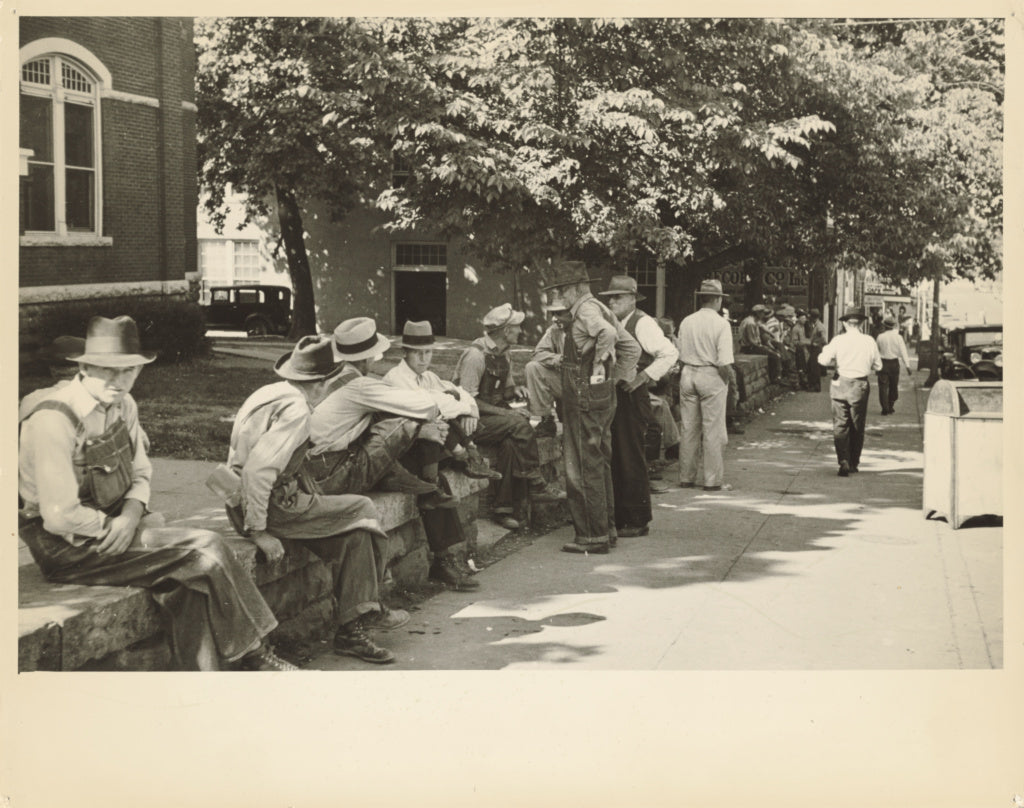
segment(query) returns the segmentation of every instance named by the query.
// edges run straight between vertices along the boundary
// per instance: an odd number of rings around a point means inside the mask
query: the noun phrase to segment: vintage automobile
[[[291,322],[291,291],[288,287],[268,285],[239,285],[235,286],[216,286],[210,287],[202,302],[207,330],[244,330],[250,336],[261,336],[287,333]]]
[[[939,364],[939,374],[943,379],[959,380],[975,379],[989,381],[1001,381],[1003,377],[1003,336],[1001,324],[978,324],[961,326],[950,329],[946,335],[947,345],[944,349]]]

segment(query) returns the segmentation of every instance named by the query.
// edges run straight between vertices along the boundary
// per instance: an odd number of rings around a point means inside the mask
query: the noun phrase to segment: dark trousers
[[[170,642],[171,654],[176,666],[185,671],[211,668],[204,650],[213,647],[222,659],[231,661],[256,648],[264,636],[278,624],[254,583],[219,535],[202,529],[158,528],[143,533],[147,544],[168,541],[165,546],[143,547],[134,543],[119,555],[100,555],[95,549],[95,539],[76,546],[42,528],[42,518],[19,520],[19,533],[47,581],[58,583],[146,587],[158,607]]]
[[[879,402],[883,413],[894,411],[894,405],[898,397],[898,390],[900,374],[900,359],[882,359],[883,368],[877,373],[879,392]]]
[[[609,528],[614,520],[614,496],[611,469],[612,446],[611,425],[615,414],[616,400],[611,381],[592,385],[580,395],[571,385],[565,385],[563,404],[565,418],[563,422],[563,440],[568,508],[576,533],[575,542],[581,544],[599,544],[609,541]]]
[[[849,379],[845,377],[839,377],[838,382],[832,385],[831,394],[834,442],[838,463],[846,461],[852,469],[858,467],[863,446],[866,426],[866,416],[870,387],[867,379]]]
[[[822,367],[818,362],[818,357],[823,346],[811,345],[808,349],[806,382],[807,390],[815,392],[820,392],[821,388],[821,379],[823,371]]]
[[[501,508],[512,508],[526,497],[528,486],[526,480],[538,477],[540,460],[536,439],[528,418],[511,413],[506,414],[481,414],[477,428],[471,438],[479,445],[496,446],[497,454],[496,470],[503,474],[503,479],[492,483],[494,506]]]
[[[649,484],[645,451],[645,440],[647,429],[653,418],[649,395],[645,385],[630,393],[616,387],[616,406],[611,428],[611,469],[614,497],[614,521],[617,528],[642,527],[648,524],[652,517]]]

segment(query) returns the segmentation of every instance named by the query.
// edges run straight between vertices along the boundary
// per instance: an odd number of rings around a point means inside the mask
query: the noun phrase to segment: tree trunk
[[[924,385],[927,389],[933,386],[940,378],[938,370],[941,347],[940,326],[940,293],[942,278],[942,267],[940,263],[935,272],[933,283],[933,300],[930,367],[929,376]]]
[[[317,333],[314,297],[308,258],[304,242],[302,217],[300,208],[294,194],[290,189],[277,187],[276,191],[279,219],[294,295],[292,321],[289,338],[296,341],[303,336]]]

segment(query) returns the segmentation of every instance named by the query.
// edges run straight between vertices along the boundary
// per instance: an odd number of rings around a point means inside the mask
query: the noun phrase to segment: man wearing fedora
[[[297,670],[276,655],[263,638],[278,624],[255,585],[218,534],[206,530],[165,526],[162,515],[147,512],[152,468],[147,453],[148,442],[138,419],[138,410],[130,392],[142,368],[156,357],[141,350],[136,323],[128,316],[113,318],[95,317],[90,321],[85,342],[67,359],[78,364],[78,374],[66,384],[51,388],[24,417],[19,444],[19,533],[46,579],[52,582],[98,585],[146,587],[167,621],[172,661],[178,669],[215,670],[238,660],[244,668],[270,671]]]
[[[561,380],[561,366],[565,337],[565,327],[570,320],[568,308],[562,305],[545,305],[544,309],[551,319],[551,323],[536,345],[530,360],[525,365],[524,372],[528,394],[530,414],[541,419],[535,430],[537,437],[555,437],[558,431],[552,409],[559,409],[562,395]]]
[[[432,361],[434,338],[429,321],[408,321],[404,324],[402,339],[403,359],[385,374],[384,382],[402,389],[426,391],[433,397],[440,411],[440,418],[448,424],[449,430],[444,446],[425,441],[414,443],[414,466],[424,480],[446,485],[438,470],[440,461],[449,462],[468,476],[481,479],[501,479],[501,474],[489,467],[470,437],[477,429],[479,413],[475,399],[466,391],[445,380],[429,369]],[[460,560],[447,549],[465,540],[465,533],[457,513],[450,509],[435,509],[421,513],[430,549],[434,557],[431,569],[431,577],[459,590],[476,589],[478,584],[464,574]]]
[[[563,411],[563,444],[569,509],[575,530],[575,540],[562,546],[562,551],[576,553],[607,553],[617,539],[611,466],[612,456],[611,426],[616,408],[615,386],[620,382],[633,383],[641,348],[606,306],[591,293],[588,273],[584,262],[563,260],[553,263],[543,274],[542,288],[551,305],[568,305],[572,318],[565,341],[562,365]]]
[[[344,321],[334,330],[333,343],[336,358],[341,359],[338,375],[329,382],[329,392],[311,415],[311,449],[304,467],[325,494],[362,493],[377,488],[416,494],[420,515],[434,559],[429,576],[459,590],[475,589],[479,584],[459,572],[448,548],[465,540],[465,532],[454,509],[458,501],[445,490],[447,483],[438,473],[438,463],[450,433],[450,424],[443,419],[446,413],[457,419],[473,411],[468,403],[423,387],[405,388],[368,376],[370,362],[379,360],[390,345],[390,339],[378,333],[374,319],[361,316]]]
[[[888,310],[882,320],[884,330],[876,338],[879,353],[882,363],[882,368],[877,374],[879,389],[879,398],[882,415],[893,414],[895,402],[898,398],[898,391],[901,361],[908,375],[912,375],[907,347],[899,331],[896,317]]]
[[[608,289],[599,293],[628,334],[637,342],[641,350],[636,367],[637,373],[632,381],[620,381],[616,388],[616,408],[612,423],[612,474],[614,497],[614,518],[618,538],[646,535],[652,517],[646,440],[648,430],[654,418],[649,391],[675,364],[679,357],[678,350],[654,318],[637,308],[637,302],[646,298],[638,293],[637,280],[627,275],[613,275],[610,280]]]
[[[834,337],[822,350],[818,358],[819,364],[826,367],[834,363],[836,367],[830,387],[834,442],[839,468],[838,475],[844,477],[858,471],[866,427],[867,404],[870,390],[868,374],[881,370],[882,364],[875,340],[860,330],[866,318],[862,308],[852,308],[839,318],[844,326],[845,332]]]
[[[478,427],[471,437],[478,444],[495,446],[497,451],[496,470],[502,474],[502,480],[493,482],[493,501],[492,512],[498,524],[510,530],[518,529],[519,521],[514,515],[528,497],[532,502],[553,502],[565,498],[565,493],[546,482],[541,472],[536,433],[530,425],[528,405],[529,391],[523,386],[515,386],[508,349],[520,339],[525,314],[512,308],[511,304],[505,303],[489,311],[482,320],[484,336],[473,341],[461,354],[454,372],[454,382],[475,397],[480,415]]]
[[[713,279],[703,281],[698,293],[702,308],[683,319],[679,327],[678,342],[683,365],[680,380],[681,417],[682,434],[679,465],[681,487],[692,488],[697,484],[698,465],[703,464],[703,490],[708,491],[722,490],[724,474],[723,449],[727,443],[726,412],[730,366],[734,363],[732,335],[728,322],[719,314],[723,296],[721,282]]]
[[[387,537],[380,526],[373,503],[366,497],[353,494],[322,494],[303,468],[310,438],[311,410],[328,394],[330,384],[341,368],[334,361],[331,340],[316,336],[303,337],[293,350],[279,357],[274,371],[283,380],[257,389],[243,404],[234,420],[227,465],[241,480],[241,503],[237,510],[229,506],[229,514],[240,533],[255,542],[270,562],[277,562],[287,550],[302,546],[320,557],[332,571],[335,620],[334,652],[377,664],[392,662],[395,656],[369,639],[367,629],[389,630],[405,624],[410,617],[402,610],[389,610],[380,602],[380,586],[387,560]]]
[[[740,353],[755,355],[763,355],[767,357],[770,382],[774,383],[778,381],[780,376],[781,362],[780,355],[771,342],[772,338],[764,323],[771,310],[763,304],[755,304],[747,315],[741,322],[739,330],[740,346]]]

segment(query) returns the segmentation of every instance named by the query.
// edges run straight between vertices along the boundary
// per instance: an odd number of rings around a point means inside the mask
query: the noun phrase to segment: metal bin
[[[934,514],[945,516],[952,527],[957,530],[968,518],[983,515],[1002,515],[1002,468],[1003,436],[1002,432],[1003,386],[1001,382],[940,380],[932,387],[924,419],[924,462],[923,507],[926,519]]]

